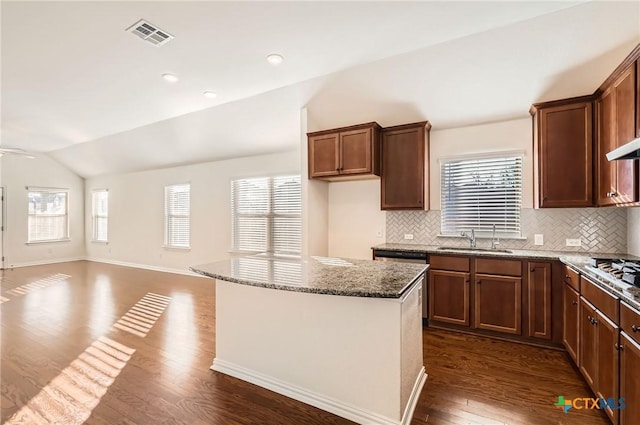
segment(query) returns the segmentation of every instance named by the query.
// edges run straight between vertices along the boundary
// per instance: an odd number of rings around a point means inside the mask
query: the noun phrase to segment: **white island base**
[[[382,298],[341,296],[289,291],[244,285],[216,280],[216,356],[210,368],[276,392],[361,424],[410,424],[420,392],[427,378],[423,364],[422,345],[422,279],[418,279],[400,298]]]

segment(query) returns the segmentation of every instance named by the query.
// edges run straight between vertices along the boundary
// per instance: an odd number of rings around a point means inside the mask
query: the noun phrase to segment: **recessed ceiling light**
[[[167,81],[173,83],[178,81],[179,79],[176,75],[165,73],[166,74],[162,74],[162,78]]]
[[[217,97],[217,94],[215,92],[209,91],[204,91],[203,94],[205,97],[210,98],[212,99]]]
[[[267,60],[270,64],[274,65],[278,65],[282,63],[284,59],[282,55],[276,54],[271,54],[267,56]]]

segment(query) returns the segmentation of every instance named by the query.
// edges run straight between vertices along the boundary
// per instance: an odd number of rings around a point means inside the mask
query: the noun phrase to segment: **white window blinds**
[[[520,219],[522,196],[522,156],[506,156],[444,161],[441,165],[441,231],[443,235],[457,235],[461,232],[473,229],[477,232],[491,232],[494,224],[499,235],[505,237],[521,237]]]
[[[68,222],[68,191],[57,189],[28,189],[28,242],[46,242],[64,240],[69,239]]]
[[[108,242],[108,190],[94,190],[92,193],[92,240],[98,242]]]
[[[301,180],[299,175],[289,176],[267,177],[236,180],[231,182],[232,230],[233,250],[239,251],[262,252],[270,252],[284,254],[300,254],[301,250]]]
[[[165,187],[165,246],[172,248],[190,248],[190,184],[178,184]]]

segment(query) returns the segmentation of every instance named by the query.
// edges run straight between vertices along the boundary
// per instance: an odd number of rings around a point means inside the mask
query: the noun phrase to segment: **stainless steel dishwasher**
[[[397,262],[412,263],[427,264],[428,256],[426,252],[406,251],[402,250],[384,249],[379,249],[373,248],[373,259],[379,261],[386,261]],[[427,325],[428,313],[427,277],[425,273],[423,284],[423,302],[422,306],[423,312],[423,324]]]

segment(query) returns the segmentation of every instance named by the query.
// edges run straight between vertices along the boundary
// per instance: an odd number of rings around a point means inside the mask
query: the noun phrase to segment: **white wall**
[[[231,241],[230,181],[239,178],[300,172],[300,151],[291,151],[283,153],[242,158],[148,171],[92,178],[86,181],[86,209],[87,255],[91,259],[148,266],[153,268],[186,271],[190,266],[228,258]],[[191,183],[191,250],[164,249],[164,186],[176,183]],[[92,189],[109,189],[109,221],[108,244],[90,242],[91,210],[91,194]]]
[[[80,177],[44,154],[39,154],[33,159],[12,155],[5,155],[1,157],[1,180],[6,189],[5,200],[5,235],[4,245],[5,267],[39,264],[83,258],[85,254],[84,213],[84,180]],[[26,245],[28,234],[28,221],[27,186],[50,188],[60,188],[69,190],[69,229],[70,241],[33,244]]]
[[[628,253],[633,255],[640,256],[640,207],[636,207],[634,208],[629,208],[628,211],[627,229],[628,243]]]
[[[383,243],[386,224],[386,213],[380,210],[380,179],[371,180],[336,182],[329,183],[329,255],[341,257],[364,259],[371,259],[372,253],[370,247]]]

